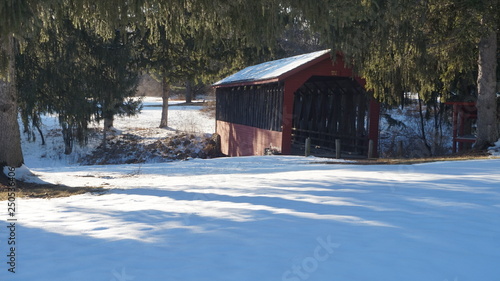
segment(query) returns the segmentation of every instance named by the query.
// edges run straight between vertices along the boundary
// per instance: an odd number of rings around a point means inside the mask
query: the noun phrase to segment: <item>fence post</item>
[[[311,139],[309,136],[307,139],[306,137],[305,144],[305,155],[306,157],[310,156],[311,144]]]
[[[336,159],[340,159],[341,157],[341,141],[340,139],[336,139],[335,141],[336,153]]]
[[[374,144],[373,140],[370,139],[368,145],[368,157],[369,159],[373,158],[373,149]]]

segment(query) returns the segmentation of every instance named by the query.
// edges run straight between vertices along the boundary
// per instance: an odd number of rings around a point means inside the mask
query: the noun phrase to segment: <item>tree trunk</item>
[[[420,121],[420,127],[422,136],[422,140],[425,147],[427,151],[425,151],[429,154],[433,153],[432,152],[431,146],[429,145],[426,134],[425,127],[424,116],[423,114],[422,101],[420,97],[420,94],[418,94],[419,111]]]
[[[164,128],[168,127],[168,110],[169,90],[169,85],[165,76],[162,79],[162,102],[163,100],[162,107],[162,112],[161,117],[160,128]]]
[[[104,118],[104,130],[107,131],[109,131],[112,127],[113,129],[114,121],[114,117],[112,114],[109,118],[109,116]]]
[[[190,103],[192,102],[193,94],[192,82],[191,80],[187,80],[186,83],[186,88],[185,99],[186,103]]]
[[[15,39],[11,34],[8,39],[0,42],[6,50],[9,63],[8,68],[8,77],[4,81],[0,80],[0,162],[0,166],[7,165],[13,167],[20,167],[24,162],[21,145],[19,124],[17,118],[17,96],[15,70]]]
[[[42,141],[41,145],[46,145],[45,139],[42,131],[39,125],[37,124],[35,125],[34,125],[36,129],[37,129],[39,133],[41,138],[41,143]]]
[[[66,122],[62,122],[61,124],[63,139],[65,145],[65,149],[64,154],[68,155],[72,153],[73,143],[74,143],[73,130],[73,126],[69,124]]]
[[[112,128],[114,123],[115,107],[116,103],[112,93],[110,92],[109,92],[105,94],[104,107],[105,109],[103,113],[104,123],[104,131],[108,131]]]
[[[497,116],[496,85],[497,81],[496,76],[497,59],[496,55],[497,51],[497,36],[496,31],[492,29],[482,37],[479,43],[478,76],[477,82],[478,84],[478,91],[477,108],[478,112],[477,123],[477,134],[476,143],[474,147],[477,150],[483,150],[497,141],[499,137],[499,133]]]

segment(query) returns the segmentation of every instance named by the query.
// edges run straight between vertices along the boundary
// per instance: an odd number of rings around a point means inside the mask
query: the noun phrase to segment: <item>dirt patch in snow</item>
[[[46,183],[48,184],[29,183],[21,181],[16,181],[16,187],[15,198],[42,198],[47,199],[61,197],[66,197],[74,195],[89,193],[102,193],[106,191],[102,188],[92,187],[71,187],[63,185],[58,184],[54,184]],[[7,200],[9,199],[9,189],[9,179],[2,173],[0,173],[0,201]]]

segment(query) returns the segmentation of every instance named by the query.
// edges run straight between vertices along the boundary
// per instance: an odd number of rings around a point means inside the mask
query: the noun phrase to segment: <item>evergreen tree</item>
[[[45,113],[58,114],[62,130],[66,154],[71,153],[75,139],[82,144],[87,141],[87,129],[90,122],[105,120],[105,131],[113,125],[109,123],[115,115],[132,115],[136,113],[140,104],[128,98],[134,95],[138,79],[138,75],[131,63],[131,54],[129,46],[123,43],[119,31],[112,41],[105,40],[92,32],[75,28],[69,20],[54,20],[44,34],[45,41],[41,43],[41,38],[31,38],[23,54],[18,56],[17,72],[19,77],[18,85],[21,101],[21,111],[25,127],[29,128],[30,122],[35,128],[39,126],[40,114]]]
[[[101,1],[79,0],[65,1],[55,0],[43,2],[24,0],[20,1],[5,1],[0,11],[0,17],[4,22],[0,28],[0,41],[2,45],[2,72],[13,68],[14,44],[8,44],[12,35],[30,35],[33,26],[45,26],[54,15],[57,20],[65,13],[69,14],[71,20],[77,27],[92,30],[104,38],[109,39],[115,37],[115,31],[127,26],[132,30],[149,30],[148,42],[159,42],[162,27],[169,41],[174,44],[181,43],[185,34],[191,35],[197,51],[210,52],[218,42],[224,45],[224,49],[261,47],[274,44],[284,26],[293,19],[299,19],[312,28],[334,50],[340,50],[345,54],[347,62],[355,67],[367,80],[367,86],[382,100],[397,101],[405,91],[419,92],[424,98],[435,92],[455,92],[472,83],[477,85],[479,117],[477,146],[480,148],[498,139],[495,98],[497,76],[498,30],[499,15],[498,0],[431,0],[427,1],[367,0],[353,2],[345,0],[319,0],[315,1],[285,0],[228,1],[208,0],[170,1],[165,0],[147,1]],[[15,110],[7,112],[6,108],[16,108],[16,94],[3,89],[0,94],[1,112],[0,121],[8,133],[0,136],[0,147],[7,147],[8,142],[15,143],[19,137],[15,132]],[[0,152],[0,163],[19,165],[23,160],[19,149],[13,148]],[[9,79],[3,81],[14,81],[13,71],[9,71]],[[471,79],[475,72],[477,79]],[[238,51],[243,58],[244,52]],[[17,5],[14,9],[8,5]]]
[[[183,23],[188,27],[181,31],[178,38],[173,39],[168,36],[166,26],[159,25],[156,29],[157,39],[152,42],[147,39],[151,37],[152,31],[148,29],[139,45],[142,58],[142,64],[144,69],[152,74],[155,79],[162,82],[163,94],[162,116],[159,127],[163,128],[168,127],[168,103],[170,88],[172,84],[184,83],[186,87],[186,102],[191,102],[189,95],[196,86],[205,85],[253,62],[258,59],[263,60],[271,56],[270,47],[263,45],[259,48],[248,46],[238,46],[239,43],[232,38],[218,34],[216,38],[210,35],[210,31],[198,28],[194,32],[187,21]],[[210,48],[205,49],[200,46],[201,42],[206,45],[210,42]],[[189,16],[186,20],[190,20]]]
[[[329,48],[329,46],[320,40],[320,37],[318,33],[312,31],[308,23],[298,18],[290,18],[289,22],[285,26],[280,37],[278,38],[275,52],[277,56],[281,58],[304,54]]]
[[[67,1],[55,0],[41,1],[21,0],[19,1],[4,1],[0,3],[0,80],[0,125],[2,129],[0,136],[0,165],[20,166],[23,161],[17,117],[17,94],[15,90],[15,51],[17,46],[14,34],[18,38],[29,38],[34,35],[49,36],[42,31],[47,31],[53,20],[62,20],[67,14],[70,20],[79,29],[91,30],[105,39],[113,38],[116,30],[135,30],[139,28],[151,30],[150,41],[158,40],[157,26],[165,26],[170,40],[179,41],[179,35],[186,27],[190,27],[192,32],[196,32],[198,28],[206,28],[210,34],[227,34],[227,32],[219,32],[222,26],[227,31],[230,26],[226,24],[221,24],[224,20],[218,19],[214,9],[218,2],[204,1],[103,1],[75,0]],[[200,48],[209,49],[203,37],[198,37]],[[189,14],[196,14],[198,17],[191,17],[188,21],[184,20]],[[71,90],[77,87],[74,83]]]
[[[100,110],[97,115],[97,121],[104,120],[104,130],[106,131],[113,127],[113,121],[115,116],[128,116],[135,115],[140,108],[140,103],[131,99],[135,94],[138,83],[139,75],[139,70],[133,49],[134,35],[135,34],[117,31],[115,37],[109,42],[95,35],[89,37],[92,46],[90,54],[92,59],[90,63],[90,76],[87,82],[90,93],[94,93],[92,99],[97,103]],[[129,37],[125,44],[121,33],[125,33],[123,36]]]
[[[416,92],[427,100],[435,92],[460,94],[469,85],[476,85],[477,93],[478,121],[476,147],[482,149],[496,141],[499,137],[496,107],[496,93],[498,54],[497,38],[499,17],[498,0],[438,0],[424,1],[414,0],[406,1],[386,0],[353,2],[320,0],[309,3],[296,0],[290,2],[291,10],[306,19],[313,29],[321,33],[333,50],[343,51],[347,59],[367,81],[367,88],[372,89],[379,99],[390,102],[400,102],[404,92]]]

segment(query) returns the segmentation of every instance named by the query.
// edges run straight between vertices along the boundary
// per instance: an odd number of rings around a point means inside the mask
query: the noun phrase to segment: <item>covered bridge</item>
[[[369,139],[373,141],[374,155],[377,155],[379,113],[380,109],[379,104],[364,88],[364,80],[354,75],[351,69],[346,68],[342,56],[338,53],[335,60],[332,60],[330,49],[264,63],[246,68],[214,84],[216,91],[216,132],[221,136],[221,149],[224,154],[231,156],[263,155],[268,148],[283,154],[291,154],[304,144],[306,138],[310,137],[313,148],[323,151],[333,151],[335,147],[335,140],[340,139],[343,154],[367,156]]]

